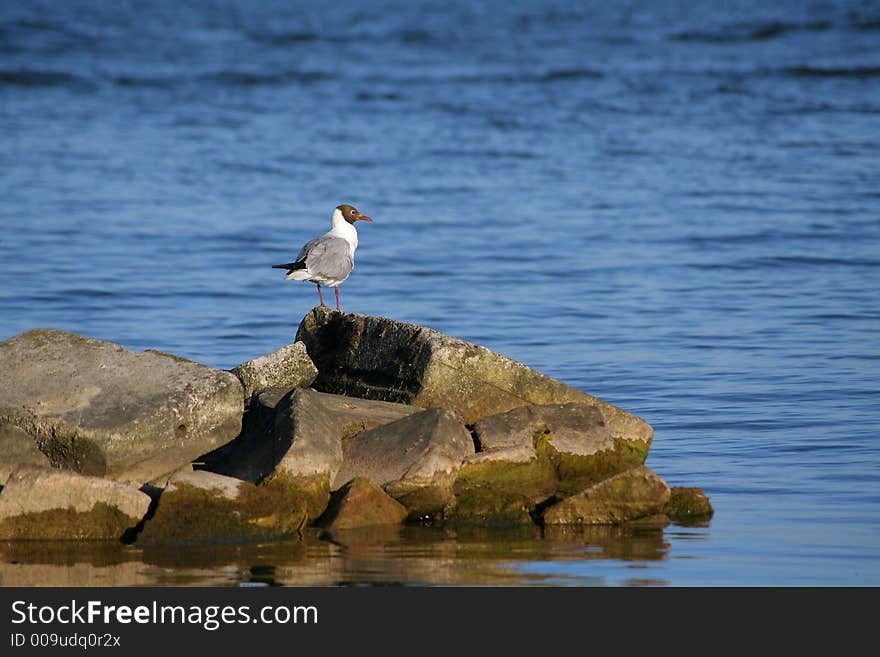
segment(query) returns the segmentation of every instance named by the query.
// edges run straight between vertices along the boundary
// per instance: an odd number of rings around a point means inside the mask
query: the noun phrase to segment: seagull
[[[301,249],[294,262],[272,266],[273,268],[288,269],[286,280],[307,280],[316,283],[321,307],[326,307],[322,296],[321,285],[335,287],[336,305],[337,311],[341,310],[339,296],[339,285],[348,278],[354,267],[354,255],[358,245],[358,236],[354,224],[358,220],[373,222],[371,218],[362,214],[351,205],[343,204],[336,207],[331,217],[331,230],[323,235],[308,242]]]

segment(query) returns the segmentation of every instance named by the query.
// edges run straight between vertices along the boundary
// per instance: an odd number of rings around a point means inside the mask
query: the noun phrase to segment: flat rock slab
[[[545,525],[569,524],[578,525],[612,525],[647,517],[662,513],[670,497],[670,488],[664,481],[645,466],[639,466],[614,476],[590,487],[580,493],[567,498],[547,509],[543,517]]]
[[[138,545],[193,545],[238,543],[281,539],[298,535],[308,520],[306,502],[300,497],[282,489],[268,486],[260,486],[207,471],[182,471],[172,475],[160,497],[153,517],[148,520],[137,539]]]
[[[612,435],[651,444],[652,428],[642,419],[617,407],[483,347],[418,325],[385,318],[333,311],[318,306],[309,312],[300,324],[296,339],[305,343],[310,357],[318,369],[318,375],[313,385],[317,390],[357,397],[409,404],[424,408],[443,407],[456,411],[469,425],[483,417],[503,412],[522,405],[583,402],[598,406]]]
[[[250,400],[253,394],[267,388],[288,388],[307,387],[313,382],[318,372],[308,355],[304,343],[294,342],[268,354],[246,362],[232,369],[231,372],[237,376],[243,385],[245,400]]]
[[[19,468],[10,474],[0,495],[0,540],[27,539],[58,540],[75,539],[119,540],[136,526],[148,512],[150,497],[130,485],[59,469],[28,466]]]
[[[62,331],[47,329],[28,332],[0,343],[0,371],[16,385],[0,387],[0,421],[18,425],[37,439],[40,449],[54,465],[82,473],[140,484],[177,469],[181,465],[235,438],[240,431],[243,408],[243,389],[235,375],[156,351],[134,352],[116,344],[90,339]]]
[[[0,423],[0,487],[2,487],[12,472],[19,467],[28,465],[35,466],[50,467],[50,461],[37,447],[36,439],[25,431],[14,425],[6,423]]]
[[[364,478],[355,478],[347,483],[334,494],[326,511],[319,521],[319,525],[331,531],[349,529],[388,524],[399,524],[405,520],[409,513],[406,507],[397,502],[374,483]]]
[[[428,409],[374,429],[360,433],[345,444],[342,465],[331,486],[335,490],[356,477],[364,477],[383,487],[385,491],[409,509],[411,514],[417,516],[434,513],[442,509],[451,497],[453,482],[463,460],[474,453],[473,441],[470,434],[455,414],[446,409]]]

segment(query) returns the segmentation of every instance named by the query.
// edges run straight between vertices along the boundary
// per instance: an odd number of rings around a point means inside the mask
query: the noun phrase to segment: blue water
[[[157,348],[225,369],[290,342],[303,315],[318,301],[313,285],[287,282],[270,264],[288,261],[304,241],[326,230],[333,206],[350,202],[376,221],[361,225],[356,271],[342,287],[343,309],[419,323],[483,344],[642,416],[656,428],[648,465],[673,485],[701,486],[717,511],[707,527],[669,526],[646,551],[602,551],[590,537],[554,542],[548,537],[516,539],[486,564],[480,556],[494,537],[404,537],[372,546],[366,565],[317,541],[317,555],[285,570],[284,583],[303,583],[333,559],[346,562],[335,581],[713,585],[879,585],[880,579],[880,5],[876,2],[554,2],[368,3],[340,0],[334,3],[132,2],[1,2],[0,11],[0,340],[36,327],[56,327],[140,349]],[[215,571],[197,561],[183,581],[214,581]],[[248,555],[228,558],[234,583]]]

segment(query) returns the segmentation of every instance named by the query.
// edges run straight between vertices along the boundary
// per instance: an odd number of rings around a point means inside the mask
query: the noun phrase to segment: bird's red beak
[[[358,216],[358,219],[361,220],[371,222],[373,221],[371,217],[364,215],[362,215],[362,214]]]

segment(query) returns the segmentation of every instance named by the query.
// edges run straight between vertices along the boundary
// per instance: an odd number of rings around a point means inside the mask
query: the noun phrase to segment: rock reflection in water
[[[308,530],[301,539],[258,544],[181,548],[141,548],[108,543],[22,542],[0,544],[0,586],[241,586],[252,585],[309,586],[372,585],[520,586],[554,584],[593,585],[606,583],[600,564],[613,563],[631,568],[666,559],[668,548],[662,527],[648,524],[624,527],[526,527],[502,530],[481,528],[451,529],[415,526],[376,527],[330,533]],[[564,576],[559,575],[561,563],[582,562],[574,576],[569,568]],[[650,578],[631,578],[624,583],[664,583]]]

